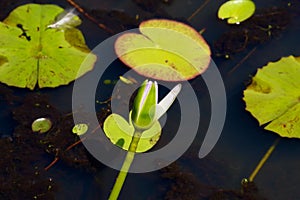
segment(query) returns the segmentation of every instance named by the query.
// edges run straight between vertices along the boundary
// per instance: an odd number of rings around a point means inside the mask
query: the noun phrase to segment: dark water
[[[227,114],[224,128],[221,137],[211,153],[203,159],[199,159],[197,155],[202,142],[209,118],[210,107],[209,100],[200,77],[191,81],[199,98],[201,110],[201,119],[199,131],[196,139],[191,147],[178,162],[184,172],[190,172],[200,183],[218,188],[231,189],[239,189],[242,178],[248,177],[266,151],[278,136],[273,133],[264,131],[250,114],[244,110],[245,106],[242,100],[242,93],[251,76],[255,74],[256,70],[269,62],[278,60],[282,57],[290,55],[300,56],[300,39],[299,16],[292,14],[290,24],[275,37],[263,43],[251,46],[240,53],[232,54],[228,60],[223,57],[212,56],[222,75],[227,93]],[[269,199],[283,200],[288,199],[300,199],[300,176],[299,165],[300,141],[295,139],[282,139],[274,152],[255,179],[257,185],[261,195]],[[104,167],[94,174],[68,167],[60,162],[56,167],[50,170],[49,174],[57,181],[60,188],[56,194],[57,199],[106,199],[117,175],[117,171]],[[204,37],[211,47],[214,43],[225,31],[229,31],[232,27],[217,19],[216,15],[219,5],[224,1],[198,1],[194,0],[184,1],[174,0],[171,5],[160,5],[171,17],[184,20],[188,18],[194,11],[206,2],[204,8],[188,22],[198,30],[205,28]],[[160,177],[161,172],[152,172],[144,174],[129,174],[119,199],[163,199],[172,182]],[[78,0],[77,3],[87,8],[102,9],[115,9],[126,12],[130,17],[140,13],[148,13],[129,0],[115,1]],[[68,86],[63,86],[58,88],[41,90],[40,92],[49,94],[51,103],[63,111],[70,112],[72,101],[72,83]],[[100,29],[93,23],[81,16],[83,23],[80,28],[85,36],[87,44],[92,49],[111,35]],[[13,132],[16,122],[12,120],[12,115],[10,111],[10,107],[3,102],[0,102],[1,114],[0,133],[4,136],[9,135]],[[281,0],[267,0],[263,1],[255,1],[257,8],[286,7],[287,1]],[[125,67],[119,67],[117,62],[115,69],[109,69],[105,76],[113,80],[126,71]],[[101,91],[98,95],[103,100],[109,97],[113,87],[108,85],[105,91]],[[65,1],[34,1],[40,3],[54,3],[66,8],[71,6]],[[236,70],[231,71],[253,48],[257,48]],[[15,88],[14,92],[22,97],[30,91]],[[176,108],[172,108],[168,116],[176,115]],[[16,5],[27,3],[31,1],[18,1]],[[165,136],[162,140],[168,141],[169,137]],[[12,5],[7,7],[12,10]]]

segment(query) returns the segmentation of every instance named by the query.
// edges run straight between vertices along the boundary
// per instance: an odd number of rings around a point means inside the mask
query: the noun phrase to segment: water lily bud
[[[134,100],[131,118],[134,126],[139,129],[147,129],[152,126],[152,125],[155,120],[156,111],[156,107],[158,99],[158,90],[157,81],[153,82],[151,81],[145,80],[139,89],[137,95]]]

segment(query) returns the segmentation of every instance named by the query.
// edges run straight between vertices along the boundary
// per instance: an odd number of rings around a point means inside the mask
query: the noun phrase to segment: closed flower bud
[[[158,99],[158,88],[157,83],[156,81],[152,82],[152,81],[145,80],[139,89],[137,95],[134,100],[133,107],[131,115],[131,118],[134,126],[139,129],[146,129],[150,128],[156,119],[156,107]]]

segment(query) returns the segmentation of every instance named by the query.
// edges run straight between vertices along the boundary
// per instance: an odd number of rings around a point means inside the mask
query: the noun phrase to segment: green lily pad
[[[32,124],[32,130],[33,132],[44,133],[48,132],[51,128],[52,127],[52,123],[50,119],[46,118],[39,118],[35,120],[34,120]]]
[[[221,5],[221,6],[218,11],[218,17],[221,19],[226,19],[228,18],[227,22],[230,24],[238,24],[243,21],[244,21],[252,16],[255,11],[255,3],[250,0],[230,0]]]
[[[103,126],[103,129],[106,135],[110,140],[112,143],[124,149],[124,150],[128,150],[134,132],[134,128],[132,124],[127,122],[123,117],[117,114],[110,114],[106,119]],[[158,141],[160,137],[161,133],[161,127],[158,121],[154,123],[154,124],[151,128],[143,132],[138,144],[136,152],[145,152],[152,148]]]
[[[258,120],[260,125],[267,124],[264,129],[278,133],[281,137],[296,138],[300,138],[300,66],[299,59],[292,56],[285,57],[276,62],[271,62],[266,66],[258,70],[257,74],[253,77],[252,82],[244,92],[244,100],[246,103],[246,109]]]
[[[88,125],[83,123],[79,124],[77,124],[72,128],[72,132],[77,135],[79,136],[85,134],[88,130]]]
[[[205,71],[209,67],[211,53],[210,48],[202,36],[193,28],[183,23],[171,20],[163,19],[150,19],[152,20],[143,21],[139,27],[141,34],[133,33],[126,33],[118,37],[115,43],[115,51],[121,61],[141,75],[155,79],[167,81],[180,81],[192,79]]]
[[[55,29],[47,28],[47,26],[54,22],[56,17],[64,11],[61,7],[54,5],[27,4],[18,7],[10,13],[8,17],[2,22],[0,22],[0,82],[13,86],[24,88],[34,89],[37,84],[39,88],[48,87],[56,87],[61,85],[65,85],[76,79],[92,69],[96,60],[96,55],[90,54],[90,50],[86,45],[82,33],[77,29],[73,27],[66,29]],[[85,59],[84,66],[81,65]]]

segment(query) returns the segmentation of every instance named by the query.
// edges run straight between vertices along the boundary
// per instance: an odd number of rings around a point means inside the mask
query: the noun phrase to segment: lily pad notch
[[[66,28],[49,28],[49,25],[55,23],[55,20],[65,9],[55,5],[46,4],[42,5],[36,4],[27,4],[18,7],[10,13],[8,17],[2,22],[0,22],[0,82],[4,83],[8,85],[23,88],[28,88],[32,90],[37,86],[40,88],[49,87],[53,88],[61,85],[65,85],[78,78],[93,69],[95,63],[97,58],[95,54],[90,53],[90,50],[85,43],[85,39],[80,30],[71,25]]]
[[[166,81],[182,81],[191,79],[199,75],[205,71],[209,65],[211,52],[209,46],[200,34],[193,28],[183,23],[172,20],[164,19],[153,19],[142,22],[139,28],[140,33],[126,33],[118,37],[115,43],[115,51],[119,59],[126,65],[134,70],[139,74],[154,79]]]

